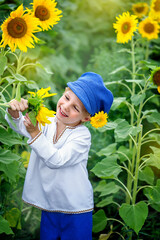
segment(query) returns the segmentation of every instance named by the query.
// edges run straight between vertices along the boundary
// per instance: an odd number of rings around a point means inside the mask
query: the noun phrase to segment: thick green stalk
[[[20,73],[21,66],[22,62],[21,64],[22,60],[22,51],[21,51],[18,58],[17,62],[17,66],[16,73]]]
[[[136,163],[135,170],[134,186],[133,187],[133,196],[132,203],[135,204],[136,202],[136,197],[137,191],[138,181],[139,169],[140,159],[141,145],[142,135],[143,127],[141,124],[140,128],[141,126],[141,130],[139,134],[137,149]]]
[[[132,78],[134,81],[135,77],[136,67],[135,61],[135,57],[134,44],[133,39],[132,37],[131,46],[131,51],[132,67]],[[128,174],[127,179],[127,188],[131,194],[132,186],[132,180],[134,179],[132,179],[130,174]],[[134,152],[132,158],[132,162],[131,167],[128,163],[128,168],[131,172],[133,175],[133,171],[135,155]],[[135,108],[132,108],[130,113],[131,115],[131,126],[133,126],[134,122],[134,111],[133,109]],[[132,86],[132,97],[135,93],[135,84],[133,81]],[[129,143],[129,147],[131,150],[133,146],[132,145],[132,141],[130,138]],[[126,203],[130,203],[130,199],[128,195],[126,197]],[[134,148],[135,150],[135,147]]]

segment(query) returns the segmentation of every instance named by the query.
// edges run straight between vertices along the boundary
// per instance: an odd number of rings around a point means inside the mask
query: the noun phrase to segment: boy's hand
[[[10,101],[9,106],[10,104],[10,108],[8,110],[9,113],[12,117],[17,118],[19,117],[19,111],[23,112],[24,111],[28,108],[28,100],[26,100],[22,98],[21,97],[21,101],[20,102],[14,99]]]
[[[33,138],[37,136],[37,135],[40,131],[38,127],[38,121],[35,127],[34,125],[33,125],[29,117],[28,113],[27,112],[25,116],[24,119],[25,117],[24,125],[25,125],[27,130],[31,136]]]

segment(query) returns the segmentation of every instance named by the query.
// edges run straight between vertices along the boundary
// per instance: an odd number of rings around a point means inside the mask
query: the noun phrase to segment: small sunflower
[[[155,68],[151,73],[151,75],[150,80],[154,83],[152,84],[157,85],[157,89],[160,94],[160,67]]]
[[[38,121],[40,125],[40,130],[41,128],[41,123],[44,127],[45,123],[49,124],[51,123],[48,119],[48,117],[55,117],[53,116],[57,113],[54,111],[50,110],[44,106],[43,101],[44,103],[44,98],[56,95],[56,93],[48,93],[48,92],[51,88],[49,87],[47,88],[43,88],[39,90],[36,92],[30,92],[29,90],[28,94],[29,92],[31,96],[28,99],[29,106],[28,110],[29,112],[29,116],[31,120],[31,122],[35,125],[36,125],[36,121]]]
[[[23,10],[23,5],[20,5],[16,10],[11,12],[10,16],[5,20],[1,26],[2,32],[3,32],[2,36],[2,40],[0,43],[0,47],[4,47],[8,44],[10,48],[13,53],[18,46],[21,51],[25,52],[27,51],[27,47],[32,48],[34,48],[34,41],[36,42],[39,40],[34,35],[35,32],[40,31],[40,28],[37,27],[39,23],[38,19],[32,16],[27,12]]]
[[[41,26],[43,30],[47,30],[56,25],[62,16],[63,15],[59,15],[63,12],[62,11],[56,8],[57,2],[56,4],[55,0],[33,0],[33,12],[35,17],[39,19],[40,23],[40,27]]]
[[[142,17],[147,15],[149,8],[148,4],[144,2],[140,2],[132,5],[132,9],[134,13],[138,18],[142,18]]]
[[[160,0],[152,0],[151,5],[151,9],[149,15],[151,17],[154,19],[158,20],[159,22],[160,20]]]
[[[105,114],[104,111],[100,111],[102,112],[96,113],[93,117],[92,116],[90,120],[92,120],[90,122],[92,126],[96,128],[103,127],[105,124],[106,126],[108,116],[106,112]]]
[[[149,40],[153,39],[157,39],[158,38],[159,28],[158,22],[149,17],[140,22],[139,27],[138,29],[140,34],[141,34],[143,38],[147,38]]]
[[[129,12],[125,12],[121,15],[118,16],[120,17],[116,17],[117,21],[117,22],[113,24],[113,26],[116,30],[115,31],[117,34],[117,42],[122,43],[127,43],[130,39],[131,41],[132,36],[134,35],[134,31],[136,31],[137,27],[138,20],[136,18],[138,17],[134,15],[130,15],[130,13]]]

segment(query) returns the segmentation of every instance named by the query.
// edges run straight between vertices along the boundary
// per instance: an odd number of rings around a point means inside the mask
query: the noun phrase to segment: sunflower
[[[147,38],[149,40],[153,39],[157,39],[158,38],[159,28],[158,22],[149,17],[140,22],[139,27],[138,29],[140,34],[141,34],[143,38]]]
[[[62,11],[56,8],[57,2],[56,4],[55,0],[33,0],[33,10],[34,16],[40,20],[40,26],[41,26],[43,30],[47,30],[56,25],[62,16],[63,15],[59,15],[63,12]]]
[[[149,8],[148,4],[144,2],[140,2],[132,5],[132,9],[134,13],[138,18],[142,18],[143,16],[147,15]]]
[[[157,85],[157,89],[160,94],[160,67],[155,68],[151,73],[151,75],[150,80],[154,83],[152,84]]]
[[[90,122],[93,127],[97,128],[102,127],[107,123],[107,119],[108,117],[107,113],[104,113],[104,111],[100,111],[102,112],[96,113],[93,117],[92,116],[90,120],[92,120]]]
[[[158,20],[159,22],[160,20],[160,0],[152,0],[151,5],[151,9],[149,15],[151,17],[154,19]]]
[[[33,33],[34,33],[41,30],[37,27],[39,23],[38,19],[32,16],[27,12],[23,10],[23,5],[20,5],[16,10],[11,12],[10,16],[4,21],[1,27],[1,28],[3,32],[2,36],[2,40],[0,43],[0,47],[4,47],[8,44],[11,49],[13,53],[18,46],[21,51],[27,52],[27,47],[32,48],[34,48],[34,40],[36,43],[39,39],[35,37]]]
[[[120,17],[116,17],[117,21],[117,22],[113,24],[113,26],[116,30],[115,31],[117,34],[117,42],[122,43],[127,43],[130,39],[131,41],[132,36],[134,35],[134,31],[136,31],[137,27],[138,20],[136,18],[138,17],[134,15],[130,15],[130,13],[129,12],[125,12],[121,15],[118,16]]]
[[[36,115],[36,119],[39,123],[41,127],[41,123],[44,127],[45,125],[45,123],[50,124],[51,122],[52,121],[48,120],[48,117],[55,117],[53,116],[57,113],[54,111],[50,110],[47,108],[43,106],[41,106],[37,116]]]
[[[49,87],[47,88],[43,88],[39,90],[36,92],[30,92],[29,90],[28,94],[29,92],[31,96],[28,99],[29,106],[28,110],[29,112],[29,116],[31,120],[31,122],[35,125],[36,125],[36,121],[38,121],[40,125],[40,130],[41,128],[41,123],[44,127],[45,123],[51,123],[48,119],[48,117],[54,117],[54,116],[56,112],[54,111],[52,111],[45,107],[43,103],[44,102],[44,98],[56,95],[56,93],[48,93],[48,92],[51,88]]]

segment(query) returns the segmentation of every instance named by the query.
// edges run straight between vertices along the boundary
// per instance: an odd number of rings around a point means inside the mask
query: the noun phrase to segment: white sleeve
[[[70,137],[69,138],[63,146],[59,149],[56,148],[53,143],[49,142],[43,133],[40,134],[35,140],[30,143],[29,141],[27,142],[31,145],[30,146],[42,161],[50,168],[57,168],[70,166],[78,163],[82,161],[87,161],[88,159],[88,154],[91,143],[91,138],[87,131],[87,134],[79,131],[79,132]]]
[[[11,128],[16,132],[28,138],[32,138],[31,137],[27,130],[26,129],[25,125],[24,124],[24,117],[20,111],[19,114],[19,118],[15,118],[11,117],[15,125],[16,126],[13,126],[8,116],[9,112],[8,115],[6,112],[5,118],[8,123],[10,127]],[[7,111],[8,113],[8,110]]]

